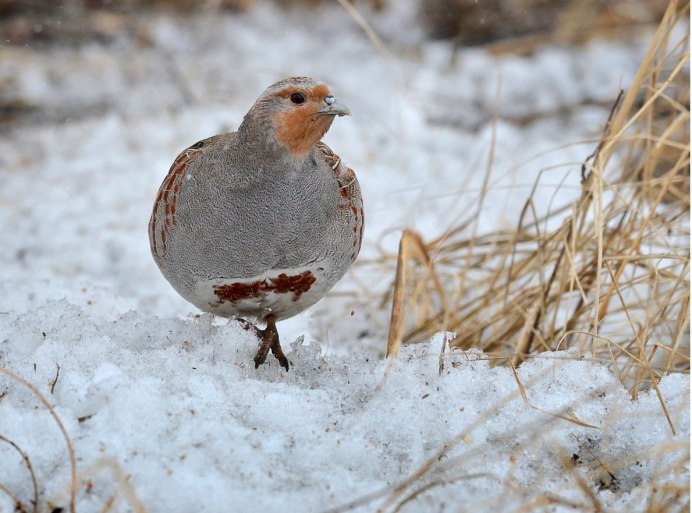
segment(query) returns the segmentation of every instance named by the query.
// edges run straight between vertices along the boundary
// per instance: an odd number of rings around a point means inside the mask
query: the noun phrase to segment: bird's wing
[[[149,233],[152,252],[156,256],[163,256],[167,250],[167,240],[171,227],[176,225],[176,212],[178,199],[184,182],[187,168],[204,153],[205,149],[216,139],[228,134],[221,134],[197,142],[184,150],[176,157],[160,187],[154,205],[149,225]]]
[[[328,166],[335,170],[337,169],[342,159],[332,151],[326,144],[322,142],[318,142],[316,147],[320,155],[324,160]]]
[[[342,163],[341,158],[332,151],[326,144],[319,142],[316,147],[320,155],[328,166],[334,171],[335,177],[339,187],[340,196],[338,204],[339,210],[342,214],[341,218],[346,221],[356,235],[354,243],[355,252],[351,255],[354,260],[359,251],[362,242],[364,219],[363,205],[360,188],[356,175],[353,170]]]
[[[343,164],[341,158],[337,155],[323,142],[319,142],[316,146],[319,154],[328,166],[333,169],[337,180],[342,191],[342,196],[349,197],[355,194],[360,195],[358,182],[355,174],[352,169]]]

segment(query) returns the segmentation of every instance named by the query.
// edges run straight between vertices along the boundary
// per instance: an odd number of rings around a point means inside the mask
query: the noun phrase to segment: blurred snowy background
[[[481,189],[486,191],[478,230],[513,227],[539,175],[541,179],[533,197],[539,215],[580,195],[581,163],[594,150],[618,92],[632,82],[667,4],[661,1],[379,1],[339,2],[67,0],[58,2],[0,0],[0,365],[31,382],[55,409],[74,445],[78,479],[71,480],[69,452],[48,410],[16,380],[0,378],[0,511],[70,511],[70,493],[77,494],[77,511],[686,511],[689,507],[689,375],[671,374],[634,400],[609,368],[573,351],[545,354],[513,370],[489,365],[487,356],[474,350],[447,354],[444,373],[437,374],[442,337],[404,349],[387,373],[383,361],[390,311],[381,296],[393,280],[393,265],[372,266],[386,252],[395,254],[401,230],[409,227],[431,238],[444,234],[476,207]],[[267,85],[291,74],[324,79],[354,114],[337,120],[325,140],[358,175],[364,194],[367,227],[360,263],[327,298],[306,313],[278,325],[293,366],[288,374],[272,363],[255,371],[251,362],[257,343],[235,323],[200,314],[177,295],[159,273],[148,251],[147,224],[156,190],[178,151],[203,138],[237,128],[245,112]]]

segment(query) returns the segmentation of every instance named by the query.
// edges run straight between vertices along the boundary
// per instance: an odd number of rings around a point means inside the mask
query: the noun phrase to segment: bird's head
[[[268,131],[274,140],[293,156],[298,157],[306,155],[328,130],[336,116],[351,115],[350,110],[335,98],[326,84],[308,77],[292,77],[275,83],[266,89],[246,115],[239,131]]]

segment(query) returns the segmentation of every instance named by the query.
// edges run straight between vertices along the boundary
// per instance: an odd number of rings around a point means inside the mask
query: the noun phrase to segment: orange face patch
[[[331,126],[334,117],[329,115],[321,115],[318,111],[325,107],[324,98],[331,95],[329,88],[322,83],[312,88],[306,89],[294,86],[287,87],[278,92],[277,96],[290,100],[291,95],[299,92],[305,94],[306,102],[300,105],[295,105],[288,112],[279,112],[273,116],[273,121],[276,138],[293,156],[301,156],[307,153],[321,139]]]

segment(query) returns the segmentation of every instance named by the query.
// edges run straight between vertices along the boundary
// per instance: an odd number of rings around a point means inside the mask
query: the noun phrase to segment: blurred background
[[[234,80],[219,69],[189,70],[190,64],[176,62],[179,53],[249,51],[239,40],[236,48],[227,40],[223,46],[212,33],[223,30],[223,17],[241,16],[251,10],[276,11],[288,24],[309,22],[321,10],[329,9],[331,23],[356,24],[347,10],[333,0],[76,0],[0,0],[0,38],[3,53],[0,68],[0,130],[8,130],[13,124],[73,119],[100,114],[107,110],[128,111],[132,100],[118,96],[117,85],[156,88],[156,97],[137,107],[155,111],[160,108],[177,108],[195,101],[223,96]],[[359,0],[353,4],[391,52],[413,53],[420,50],[419,46],[429,40],[448,41],[452,48],[483,46],[496,53],[528,54],[547,44],[580,45],[593,38],[631,39],[660,20],[668,2],[661,0],[429,0]],[[88,52],[80,58],[55,63],[52,54],[59,46],[75,50],[96,45],[109,49],[115,56],[97,58]],[[41,84],[31,82],[17,68],[39,65]],[[132,53],[149,52],[157,48],[161,51],[161,62],[147,62]],[[322,21],[312,34],[316,40],[329,41],[329,28]],[[185,33],[165,34],[166,30],[175,31],[174,24],[185,26]],[[268,37],[280,39],[283,35],[266,26]],[[42,96],[36,88],[51,87],[53,94]],[[128,77],[121,77],[113,68],[117,63]],[[172,24],[162,27],[162,19],[170,19]],[[155,83],[168,78],[176,83]]]

